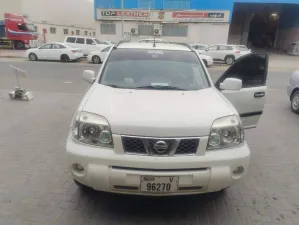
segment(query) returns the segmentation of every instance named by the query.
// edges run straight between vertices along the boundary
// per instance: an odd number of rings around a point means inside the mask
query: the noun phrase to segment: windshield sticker
[[[147,53],[150,54],[163,54],[163,51],[161,50],[148,50]]]

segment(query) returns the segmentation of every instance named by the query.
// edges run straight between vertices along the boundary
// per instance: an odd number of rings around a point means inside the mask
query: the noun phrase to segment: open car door
[[[228,69],[215,83],[215,87],[222,92],[222,93],[234,106],[238,112],[241,118],[243,125],[245,129],[252,128],[256,127],[260,117],[262,115],[265,102],[265,98],[267,89],[266,83],[268,70],[268,55],[264,54],[249,54],[240,58],[232,65]],[[227,90],[221,90],[222,83],[228,78],[234,78],[238,79],[242,81],[242,86],[240,90],[233,91]]]

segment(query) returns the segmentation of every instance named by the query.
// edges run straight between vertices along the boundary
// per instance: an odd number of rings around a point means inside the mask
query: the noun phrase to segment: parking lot
[[[251,164],[246,179],[226,190],[224,194],[211,194],[196,196],[192,196],[156,198],[114,195],[90,191],[84,192],[76,187],[68,173],[65,154],[65,143],[71,119],[74,112],[89,85],[81,80],[83,69],[99,70],[99,65],[95,65],[79,63],[31,62],[11,59],[1,59],[0,65],[0,224],[6,225],[62,225],[143,224],[160,225],[164,224],[191,225],[299,225],[299,141],[298,137],[299,129],[299,117],[290,111],[286,89],[291,70],[279,70],[274,68],[269,71],[267,84],[268,88],[267,101],[262,117],[257,128],[246,132],[246,138],[252,152]],[[27,79],[21,79],[21,86],[33,92],[35,99],[29,102],[11,101],[8,96],[7,92],[16,86],[16,79],[8,65],[13,65],[27,72]],[[225,67],[217,67],[209,69],[213,79],[217,78]]]

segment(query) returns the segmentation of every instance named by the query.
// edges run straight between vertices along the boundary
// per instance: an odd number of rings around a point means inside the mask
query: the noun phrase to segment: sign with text
[[[186,11],[176,11],[154,10],[149,11],[147,10],[123,10],[123,16],[124,20],[143,21],[150,21],[155,22],[155,21],[167,23],[173,23],[182,22],[189,23],[198,22],[225,23],[229,22],[230,16],[230,12],[228,11]],[[121,20],[121,10],[117,9],[97,9],[97,20]]]

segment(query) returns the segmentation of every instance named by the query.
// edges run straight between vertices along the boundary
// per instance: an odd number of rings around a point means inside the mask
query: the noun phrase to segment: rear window
[[[237,49],[241,51],[249,51],[249,49],[245,46],[236,46]]]
[[[140,88],[144,89],[173,90],[198,90],[209,87],[210,85],[202,65],[195,52],[163,50],[131,49],[115,49],[110,55],[104,69],[99,83],[118,88],[128,88],[133,89]]]
[[[76,39],[75,37],[68,37],[66,41],[66,42],[71,43],[75,43]]]

